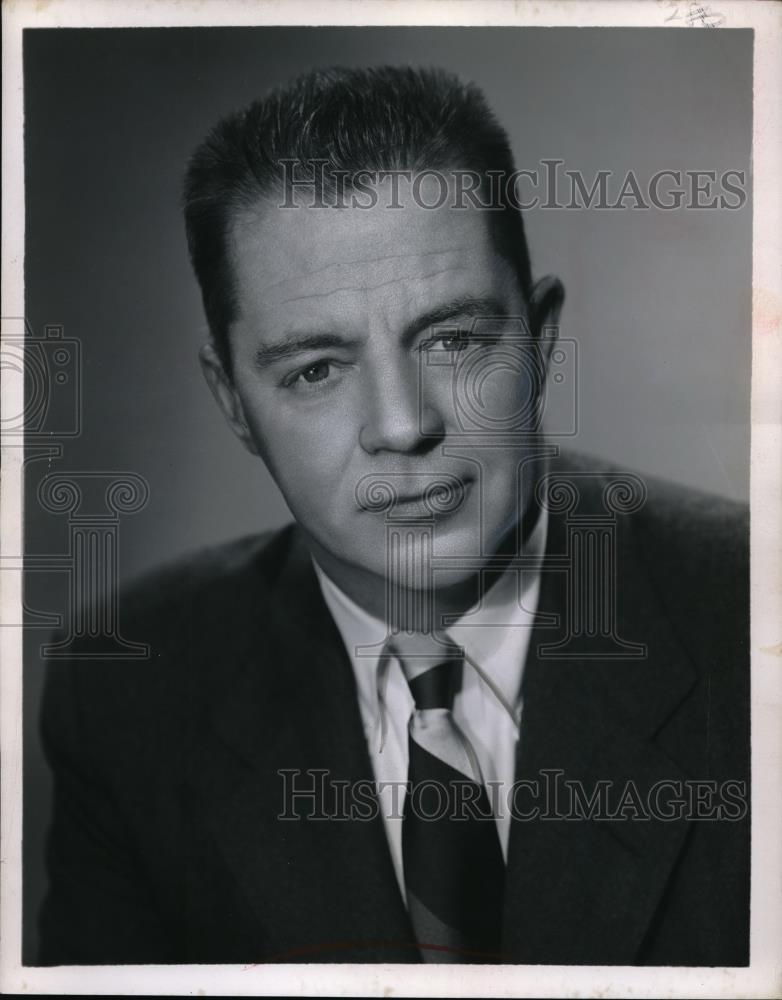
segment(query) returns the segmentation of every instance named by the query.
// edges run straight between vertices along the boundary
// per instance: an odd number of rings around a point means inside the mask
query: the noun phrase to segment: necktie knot
[[[412,679],[407,679],[417,710],[438,709],[452,709],[455,696],[461,684],[461,661],[455,660],[447,660],[429,669]]]
[[[387,651],[398,659],[412,695],[417,710],[440,709],[451,710],[455,696],[461,685],[463,650],[452,642],[439,640],[431,635],[417,634],[401,634],[389,642]]]

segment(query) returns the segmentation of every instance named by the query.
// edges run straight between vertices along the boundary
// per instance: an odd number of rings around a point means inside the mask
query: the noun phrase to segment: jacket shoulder
[[[604,513],[600,495],[612,478],[630,476],[639,482],[641,494],[639,507],[626,514],[616,514],[620,551],[634,564],[621,566],[619,572],[642,573],[651,583],[658,598],[695,660],[733,660],[734,664],[744,663],[748,657],[749,605],[749,510],[747,504],[582,455],[564,454],[558,468],[566,479],[569,472],[584,476],[585,489],[593,492],[592,507]]]
[[[696,588],[703,596],[717,597],[717,591],[724,597],[741,595],[748,587],[749,561],[749,506],[731,499],[650,477],[647,481],[646,501],[634,524],[635,531],[641,540],[648,563],[656,565],[658,574],[674,592],[681,587]]]
[[[278,531],[243,538],[199,551],[139,576],[113,598],[119,633],[125,641],[147,646],[147,656],[135,658],[88,656],[88,648],[74,644],[69,660],[47,663],[42,718],[44,727],[51,726],[66,705],[77,706],[85,725],[89,721],[106,731],[129,720],[134,727],[167,728],[199,715],[226,686],[250,624],[262,630],[278,575],[285,565],[295,532],[293,524]]]
[[[294,530],[293,524],[279,530],[243,537],[191,553],[139,575],[119,591],[120,612],[130,620],[142,617],[150,622],[160,618],[163,624],[170,623],[170,614],[179,607],[192,608],[193,602],[214,601],[221,603],[236,598],[236,590],[249,586],[262,591],[273,587],[275,578],[284,563]]]
[[[607,485],[612,477],[630,476],[642,484],[642,501],[638,510],[629,515],[633,525],[652,542],[661,544],[654,554],[656,559],[670,560],[681,568],[684,555],[698,564],[716,559],[724,566],[728,560],[739,565],[748,561],[749,515],[748,504],[579,453],[565,452],[554,466],[555,470],[564,474],[588,475],[595,489]]]

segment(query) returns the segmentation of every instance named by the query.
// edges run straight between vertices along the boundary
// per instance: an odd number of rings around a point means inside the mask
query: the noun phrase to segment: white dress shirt
[[[540,579],[538,572],[506,570],[482,600],[447,629],[448,636],[465,650],[462,687],[454,699],[453,716],[474,747],[494,810],[503,854],[506,861],[511,819],[506,801],[515,776],[515,754],[521,716],[521,680],[538,599]],[[402,814],[408,766],[408,724],[413,708],[413,697],[397,659],[381,663],[379,654],[389,632],[385,623],[362,610],[314,563],[323,596],[341,634],[355,672],[360,709],[392,859],[403,898],[405,894],[402,861]],[[548,516],[543,509],[524,550],[524,555],[543,554]],[[357,654],[357,647],[376,646],[376,652],[363,650]]]

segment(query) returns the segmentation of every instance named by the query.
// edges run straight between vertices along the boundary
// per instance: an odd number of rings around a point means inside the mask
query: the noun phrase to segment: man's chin
[[[314,557],[326,574],[358,603],[376,610],[395,603],[393,591],[400,593],[455,592],[468,589],[491,560],[491,554],[502,547],[503,538],[512,536],[512,532],[500,531],[488,532],[483,546],[471,518],[469,524],[452,521],[446,529],[438,525],[433,532],[419,525],[398,523],[380,537],[329,538],[327,546],[310,537],[310,546]]]
[[[381,585],[386,591],[419,592],[457,590],[471,584],[492,561],[489,555],[465,557],[463,549],[435,548],[434,553],[428,544],[408,544],[388,553],[385,560],[357,561],[352,565],[356,578],[363,577],[366,581],[373,580],[375,586]]]

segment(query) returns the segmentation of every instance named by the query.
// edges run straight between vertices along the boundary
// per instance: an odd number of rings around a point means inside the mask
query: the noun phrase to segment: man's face
[[[458,407],[459,393],[471,393],[481,406],[486,427],[498,427],[530,405],[531,381],[517,362],[519,326],[494,321],[489,339],[469,339],[476,317],[521,317],[527,314],[512,266],[495,250],[484,214],[471,210],[428,210],[411,201],[392,210],[381,194],[376,209],[281,209],[269,202],[243,214],[235,223],[232,253],[239,315],[231,330],[233,424],[250,449],[261,455],[320,560],[358,578],[391,576],[386,541],[387,517],[421,520],[430,514],[422,495],[437,479],[460,483],[463,498],[459,508],[434,515],[434,556],[457,560],[435,576],[438,585],[457,583],[476,571],[459,565],[458,556],[490,555],[518,519],[519,446],[485,447],[464,434]],[[388,482],[399,498],[393,511],[372,509],[379,482]]]

